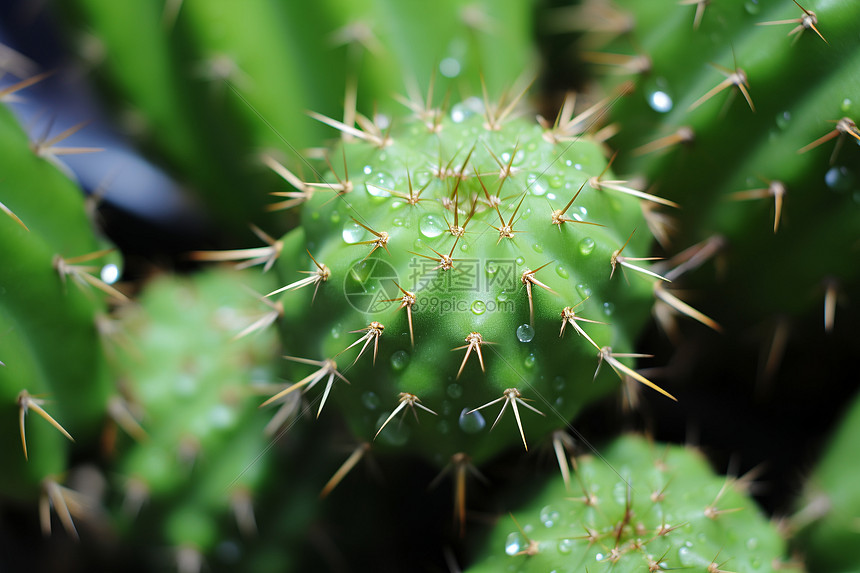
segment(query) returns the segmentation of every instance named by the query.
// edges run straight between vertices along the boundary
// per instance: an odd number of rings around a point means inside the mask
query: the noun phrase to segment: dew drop
[[[109,285],[116,283],[119,278],[119,269],[117,265],[112,263],[110,263],[101,267],[100,276],[101,280],[105,283]]]
[[[567,270],[564,266],[560,265],[557,265],[555,269],[558,276],[564,279],[568,279],[569,278],[569,274]]]
[[[398,350],[391,355],[390,362],[393,369],[399,371],[404,369],[408,364],[410,360],[410,355],[406,351],[402,350]]]
[[[565,555],[571,553],[573,546],[573,541],[570,539],[563,539],[559,541],[558,546],[558,552]]]
[[[408,440],[411,432],[409,424],[388,423],[379,435],[379,441],[383,442],[389,445],[398,446],[405,444]],[[390,414],[390,412],[382,412],[376,421],[375,428],[380,428]]]
[[[471,249],[470,248],[469,244],[464,242],[465,243],[460,244],[460,250],[463,252],[467,252]]]
[[[234,412],[227,406],[223,404],[220,404],[209,411],[209,417],[210,421],[215,428],[223,429],[232,426],[235,419]]]
[[[447,386],[446,392],[450,398],[455,399],[459,399],[463,393],[463,389],[461,385],[455,383]]]
[[[535,334],[535,329],[528,324],[523,324],[516,328],[516,334],[517,338],[520,342],[525,343],[531,342],[534,338]]]
[[[479,411],[474,411],[470,413],[468,408],[463,408],[459,416],[458,424],[462,431],[468,434],[473,434],[481,431],[486,425],[486,421]]]
[[[539,253],[543,253],[543,248],[542,244],[538,243],[535,243],[532,247],[535,252]]]
[[[776,124],[779,129],[784,130],[788,127],[791,117],[790,111],[785,111],[777,115],[776,120]]]
[[[539,514],[539,518],[545,527],[549,528],[556,524],[560,517],[560,513],[555,509],[549,505],[542,508]]]
[[[438,217],[431,214],[427,214],[421,218],[419,225],[419,230],[422,235],[428,238],[435,238],[442,234],[447,229],[443,221]]]
[[[390,197],[391,195],[388,189],[393,189],[395,186],[395,181],[391,175],[383,171],[379,171],[372,174],[365,183],[366,191],[372,196],[382,198]]]
[[[530,353],[529,355],[525,357],[523,364],[526,369],[531,369],[534,367],[536,360],[535,354],[534,353]]]
[[[678,548],[678,557],[681,565],[687,566],[691,566],[695,565],[695,555],[691,548],[687,545]]]
[[[330,332],[333,339],[339,339],[341,335],[341,332],[342,328],[340,324],[333,326]]]
[[[759,13],[760,9],[759,0],[747,0],[744,5],[746,12],[751,15],[755,15]]]
[[[548,185],[545,179],[537,173],[532,173],[527,176],[526,183],[526,188],[530,190],[532,194],[539,196],[545,195],[548,189]]]
[[[853,106],[853,101],[849,98],[844,98],[841,103],[841,109],[842,113],[846,114],[850,113]]]
[[[399,218],[395,218],[392,220],[392,224],[396,227],[403,227],[404,223],[403,219]]]
[[[581,297],[586,298],[590,297],[592,293],[591,287],[584,283],[581,283],[576,285],[577,292],[579,293]]]
[[[380,399],[375,393],[371,391],[367,391],[362,394],[361,397],[362,404],[369,410],[376,410],[380,405]]]
[[[413,181],[413,187],[417,186],[419,189],[424,186],[429,184],[433,177],[432,173],[424,168],[413,173],[412,177]]]
[[[655,90],[648,95],[648,105],[654,110],[660,113],[667,113],[673,109],[673,101],[670,95],[664,91],[660,90]]]
[[[564,377],[560,376],[556,376],[553,381],[553,387],[556,391],[560,391],[564,389],[566,385],[566,381]]]
[[[509,294],[506,290],[502,290],[496,297],[496,300],[501,303],[505,302],[509,299]]]
[[[373,171],[373,167],[370,165],[365,165],[363,169],[363,173],[366,175],[370,175]]]
[[[339,211],[333,211],[330,215],[330,221],[332,224],[336,224],[340,223],[342,217]]]
[[[516,260],[515,259],[517,265],[521,266],[524,264],[525,260],[523,257],[517,257]]]
[[[559,176],[554,176],[549,179],[549,186],[554,189],[559,189],[564,185],[564,181],[563,177]]]
[[[486,310],[486,305],[483,301],[479,300],[475,300],[471,305],[470,309],[474,314],[478,315],[482,315]]]
[[[746,547],[750,550],[754,550],[758,548],[759,542],[757,538],[749,538],[746,542]]]
[[[614,303],[610,302],[604,302],[603,305],[603,309],[604,315],[609,316],[610,316],[614,313],[615,307]]]
[[[461,71],[461,63],[456,59],[452,57],[446,57],[439,64],[440,73],[447,78],[453,78],[458,76]]]
[[[593,251],[595,246],[595,241],[589,237],[585,237],[579,241],[579,250],[582,255],[586,256],[590,255]]]
[[[583,167],[581,164],[577,163],[575,164],[574,165],[574,169],[580,171],[584,168]]]
[[[520,552],[526,545],[526,543],[522,535],[518,532],[513,532],[508,535],[505,544],[505,553],[509,556],[513,556]]]
[[[843,166],[829,168],[825,175],[825,182],[829,188],[839,193],[850,191],[854,186],[855,180],[853,173]]]
[[[342,234],[343,239],[346,243],[353,244],[362,240],[366,232],[363,228],[354,221],[351,220],[344,223]]]

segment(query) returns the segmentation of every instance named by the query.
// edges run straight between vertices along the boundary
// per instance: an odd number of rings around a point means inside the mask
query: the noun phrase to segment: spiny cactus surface
[[[469,572],[585,571],[650,572],[677,570],[706,573],[733,572],[798,571],[783,563],[786,547],[775,526],[766,519],[745,491],[741,479],[715,475],[700,453],[684,447],[652,443],[640,437],[625,436],[600,449],[600,456],[584,455],[576,459],[576,475],[568,485],[559,477],[547,484],[541,493],[497,524],[483,554]]]
[[[210,270],[188,279],[164,277],[148,283],[137,307],[126,309],[120,323],[126,337],[114,369],[127,397],[133,439],[120,442],[117,486],[124,494],[117,521],[140,543],[164,543],[182,550],[186,556],[210,554],[223,536],[254,533],[254,496],[265,484],[271,462],[271,432],[264,432],[269,421],[258,413],[256,395],[278,387],[272,371],[276,341],[273,333],[247,333],[246,328],[267,316],[266,307],[257,301],[253,291],[271,288],[271,283],[253,274]]]
[[[833,330],[837,305],[858,292],[857,266],[843,263],[857,258],[859,132],[855,124],[860,100],[860,51],[855,37],[860,5],[852,1],[808,2],[666,2],[615,2],[610,10],[632,24],[628,30],[617,29],[617,38],[581,56],[607,73],[603,81],[610,86],[632,78],[630,92],[610,113],[621,127],[615,141],[623,171],[642,173],[659,192],[683,205],[673,249],[690,247],[703,258],[719,244],[721,275],[701,280],[696,286],[731,285],[731,297],[707,296],[716,319],[745,330],[775,316],[796,317],[824,311],[826,330]]]
[[[270,400],[299,390],[313,399],[313,412],[325,416],[332,403],[346,415],[358,439],[422,455],[444,465],[454,454],[465,454],[478,463],[509,445],[527,446],[566,424],[582,407],[619,387],[619,376],[637,376],[627,355],[650,310],[654,278],[640,261],[651,241],[639,201],[612,181],[600,146],[580,135],[583,127],[568,116],[555,127],[508,116],[513,108],[471,100],[455,104],[447,115],[436,111],[419,119],[395,119],[390,126],[375,125],[363,131],[345,127],[349,139],[330,152],[332,169],[310,184],[278,166],[303,202],[301,227],[282,239],[277,269],[285,286],[278,290],[283,307],[282,331],[292,387]]]
[[[100,279],[115,280],[119,275],[118,258],[109,251],[107,242],[94,233],[89,216],[90,210],[77,186],[48,161],[55,160],[55,148],[30,142],[7,107],[0,105],[0,230],[2,261],[0,268],[0,380],[3,429],[0,433],[5,461],[0,484],[1,496],[31,501],[38,496],[43,483],[62,480],[67,467],[68,447],[73,439],[92,440],[105,414],[110,385],[98,326],[107,311],[107,297],[118,301],[125,297]]]

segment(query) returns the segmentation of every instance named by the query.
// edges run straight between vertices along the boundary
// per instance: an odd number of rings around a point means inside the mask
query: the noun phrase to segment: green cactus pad
[[[566,572],[592,571],[635,572],[679,570],[701,573],[732,572],[798,571],[782,564],[786,551],[785,542],[742,488],[740,480],[715,475],[704,458],[697,452],[683,447],[650,443],[642,437],[627,436],[614,441],[597,456],[585,455],[576,459],[576,475],[568,487],[560,477],[549,482],[540,494],[509,516],[502,517],[492,533],[484,553],[468,571],[472,573],[549,571]]]
[[[533,443],[567,422],[588,403],[617,389],[620,380],[608,362],[628,364],[633,340],[649,315],[653,277],[622,266],[643,255],[651,240],[637,198],[596,184],[610,179],[601,147],[587,138],[522,119],[505,118],[502,105],[485,113],[480,100],[455,104],[448,115],[394,120],[392,128],[371,127],[329,153],[334,170],[312,185],[292,179],[303,199],[301,227],[282,239],[278,270],[284,285],[282,330],[292,390],[309,391],[318,414],[329,397],[346,416],[359,439],[371,441],[386,422],[376,441],[380,446],[418,453],[443,466],[454,453],[465,453],[478,463],[509,445]],[[596,378],[600,349],[612,349]],[[492,422],[503,408],[506,413],[491,433]]]

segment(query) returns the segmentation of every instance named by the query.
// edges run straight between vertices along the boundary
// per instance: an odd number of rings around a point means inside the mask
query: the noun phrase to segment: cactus
[[[689,448],[649,442],[641,437],[625,436],[600,449],[600,456],[584,455],[576,458],[576,483],[567,483],[559,477],[553,479],[519,508],[496,524],[484,551],[467,570],[471,573],[486,571],[583,571],[607,569],[622,572],[682,569],[701,573],[769,571],[799,571],[785,562],[786,544],[773,524],[768,521],[745,491],[750,484],[746,479],[715,475],[699,452]]]
[[[112,389],[102,349],[101,326],[108,309],[108,300],[121,301],[125,296],[100,278],[113,282],[119,275],[119,258],[111,253],[107,241],[94,233],[89,216],[90,210],[81,193],[51,162],[59,152],[56,147],[31,143],[5,105],[0,105],[0,203],[0,242],[3,246],[3,260],[0,270],[0,382],[2,392],[4,469],[0,484],[1,497],[31,504],[40,497],[51,502],[61,512],[59,498],[74,438],[86,446],[98,433]],[[4,89],[4,98],[29,85],[37,78]]]
[[[406,2],[328,2],[309,4],[255,0],[238,5],[228,1],[199,1],[159,4],[138,0],[118,4],[101,0],[79,0],[66,8],[77,22],[70,34],[86,67],[94,69],[113,95],[111,99],[129,121],[131,131],[180,178],[194,186],[203,206],[225,227],[244,226],[246,221],[263,222],[266,195],[276,188],[276,180],[250,160],[258,150],[288,147],[287,156],[292,163],[296,150],[322,145],[324,127],[304,118],[305,109],[330,114],[339,108],[348,84],[354,88],[356,74],[361,71],[360,92],[369,102],[384,99],[418,78],[400,74],[405,69],[424,76],[440,65],[439,90],[478,90],[483,72],[491,89],[510,83],[531,58],[528,2],[468,2],[448,0],[430,5],[414,0]]]
[[[820,459],[808,478],[803,492],[798,501],[798,507],[790,522],[795,532],[797,549],[804,555],[811,571],[830,572],[855,571],[860,567],[860,556],[856,544],[858,534],[857,521],[860,516],[860,499],[856,486],[856,480],[859,470],[856,460],[856,441],[860,427],[860,402],[855,398],[851,403],[826,446]]]
[[[125,342],[118,352],[115,369],[129,402],[128,414],[135,441],[122,440],[117,445],[119,480],[116,487],[125,492],[117,522],[141,543],[165,544],[177,548],[181,559],[201,559],[212,552],[221,538],[237,530],[237,525],[223,526],[224,516],[235,511],[239,531],[248,536],[255,530],[253,500],[270,478],[268,471],[272,464],[268,443],[271,432],[263,432],[269,420],[259,414],[254,400],[255,385],[276,385],[271,368],[276,342],[274,334],[254,333],[246,329],[270,314],[255,298],[251,289],[266,290],[271,284],[257,276],[234,272],[210,271],[187,279],[166,277],[147,284],[137,306],[125,310],[118,325],[125,334]]]
[[[471,100],[453,105],[449,115],[437,112],[421,118],[395,119],[390,129],[380,125],[363,131],[341,126],[352,137],[331,152],[333,168],[318,182],[306,182],[277,165],[303,198],[301,226],[280,240],[277,268],[281,278],[282,330],[293,385],[271,400],[299,390],[314,397],[314,412],[319,416],[331,401],[346,415],[358,440],[425,456],[440,466],[465,455],[478,465],[511,444],[527,446],[563,426],[588,403],[618,388],[619,377],[629,376],[672,397],[633,370],[627,357],[651,306],[654,276],[640,261],[650,240],[637,197],[610,176],[600,146],[580,136],[583,119],[570,117],[570,106],[556,126],[510,117],[515,100],[499,104]],[[485,416],[504,426],[491,432]]]
[[[633,77],[628,96],[614,106],[610,116],[623,127],[613,141],[619,150],[619,169],[640,173],[664,195],[682,204],[674,245],[697,245],[692,252],[720,251],[722,273],[715,282],[711,276],[694,282],[702,291],[731,285],[732,298],[709,296],[708,312],[734,333],[745,332],[774,317],[796,322],[812,313],[825,315],[824,326],[828,332],[834,329],[837,299],[857,293],[857,267],[843,262],[856,256],[856,187],[859,132],[854,123],[858,95],[856,26],[860,8],[855,2],[763,3],[755,2],[616,2],[618,19],[634,23],[632,29],[599,49],[585,53],[582,57]],[[775,373],[774,354],[765,374]],[[613,87],[619,81],[607,79],[605,83]]]

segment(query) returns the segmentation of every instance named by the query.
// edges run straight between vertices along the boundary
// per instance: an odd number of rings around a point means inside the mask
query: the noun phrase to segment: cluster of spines
[[[545,484],[543,490],[508,516],[501,516],[484,554],[468,571],[591,571],[606,567],[616,571],[661,571],[680,568],[707,573],[724,573],[754,570],[798,570],[797,565],[785,561],[786,553],[785,543],[774,524],[767,522],[748,495],[751,476],[736,478],[715,476],[699,453],[682,447],[650,443],[642,437],[625,436],[602,448],[599,456],[584,455],[570,459],[576,469],[575,483],[557,478]]]

